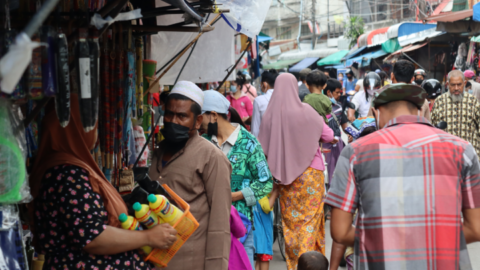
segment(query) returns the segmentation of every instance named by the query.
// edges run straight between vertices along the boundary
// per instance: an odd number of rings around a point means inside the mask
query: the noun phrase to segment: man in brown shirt
[[[197,131],[200,127],[202,122],[201,107],[203,103],[203,92],[197,86],[190,82],[181,81],[176,84],[169,96],[166,106],[164,120],[164,127],[161,131],[165,138],[155,152],[149,174],[152,179],[168,185],[171,189],[190,205],[190,211],[197,220],[200,226],[181,248],[168,264],[166,269],[183,270],[227,270],[230,250],[230,210],[232,202],[230,186],[230,179],[232,171],[230,163],[224,154],[209,142],[199,136]]]

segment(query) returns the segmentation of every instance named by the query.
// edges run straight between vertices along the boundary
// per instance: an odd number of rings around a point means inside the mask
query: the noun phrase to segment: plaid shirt
[[[465,141],[431,126],[425,118],[416,116],[401,116],[390,121],[386,127],[347,146],[343,151],[338,161],[326,203],[347,212],[353,213],[358,209],[356,224],[354,264],[356,270],[371,269],[438,269],[472,269],[462,229],[461,210],[480,207],[480,165],[473,146]]]

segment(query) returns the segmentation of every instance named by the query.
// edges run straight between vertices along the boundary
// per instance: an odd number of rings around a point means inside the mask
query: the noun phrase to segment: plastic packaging
[[[160,195],[149,194],[148,199],[150,208],[153,212],[159,216],[166,222],[173,226],[180,220],[184,213],[180,210],[174,205],[170,203],[168,199],[164,196]],[[177,232],[181,234],[189,234],[194,228],[193,224],[192,224],[191,220],[187,219],[182,219],[176,227]]]
[[[19,107],[11,104],[9,100],[0,97],[0,125],[1,127],[0,132],[0,203],[8,203],[29,202],[31,198],[27,177],[25,162],[25,158],[27,153],[25,131],[22,120],[23,118]]]
[[[43,44],[36,42],[32,42],[28,35],[22,32],[15,37],[15,43],[10,46],[7,54],[0,59],[0,75],[1,79],[0,86],[3,91],[8,94],[12,93],[19,82],[21,77],[26,69],[29,65],[32,59],[32,51]]]
[[[134,217],[130,216],[128,216],[124,213],[123,213],[119,215],[119,220],[121,223],[122,228],[128,230],[135,230],[139,231],[143,229],[142,228],[139,223]],[[146,255],[150,254],[150,253],[152,250],[153,249],[149,246],[145,246],[141,248]]]
[[[242,33],[252,38],[259,34],[264,23],[266,16],[271,4],[271,0],[217,0],[216,3],[223,9],[228,9],[231,11],[228,13],[222,14],[222,16],[225,20],[232,28],[238,32]]]
[[[55,61],[54,38],[54,32],[51,26],[41,26],[41,42],[48,44],[48,47],[42,47],[42,64],[41,68],[42,74],[42,80],[43,94],[50,97],[55,96],[56,91],[55,86],[56,79],[55,76],[56,75],[55,70]]]
[[[4,205],[0,207],[0,269],[17,270],[23,270],[28,269],[26,261],[26,256],[24,243],[22,239],[22,233],[23,235],[17,208],[15,205]]]
[[[141,204],[137,202],[133,205],[133,209],[135,210],[135,216],[139,222],[145,226],[150,229],[151,228],[159,224],[165,223],[164,221],[160,219],[160,217],[151,212],[151,211],[148,205],[142,204]]]

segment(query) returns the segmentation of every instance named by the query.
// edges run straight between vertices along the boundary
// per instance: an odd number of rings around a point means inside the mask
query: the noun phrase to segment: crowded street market
[[[14,0],[0,0],[0,84],[0,270],[161,270],[471,270],[480,268],[480,0]]]

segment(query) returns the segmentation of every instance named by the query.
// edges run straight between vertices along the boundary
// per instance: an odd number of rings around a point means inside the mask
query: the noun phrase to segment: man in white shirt
[[[253,105],[252,121],[251,126],[251,133],[256,137],[258,137],[259,132],[262,119],[263,115],[265,112],[274,90],[273,91],[274,86],[278,73],[271,71],[263,71],[261,78],[261,91],[265,94],[255,98]]]
[[[358,117],[367,117],[370,109],[370,106],[374,96],[374,93],[379,90],[382,86],[381,84],[382,82],[380,77],[377,73],[373,72],[369,72],[363,80],[363,84],[364,90],[356,93],[351,102],[355,105],[355,110],[350,108],[349,107],[348,116],[349,121],[353,122],[356,118],[355,116],[355,112],[358,112]]]

